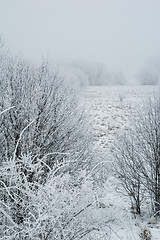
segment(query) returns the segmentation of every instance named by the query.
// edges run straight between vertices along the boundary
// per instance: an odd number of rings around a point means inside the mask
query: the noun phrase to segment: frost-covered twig
[[[1,207],[0,209],[0,213],[1,211],[4,215],[5,216],[6,216],[9,221],[16,227],[18,227],[18,226],[13,220],[10,215],[7,214],[6,211],[4,211]]]
[[[88,208],[93,205],[93,203],[89,203],[89,204],[78,212],[72,216],[64,226],[64,228],[76,217]]]
[[[13,161],[15,161],[16,154],[18,146],[22,136],[25,131],[35,120],[35,119],[29,123],[22,131],[20,134],[19,138],[16,145],[13,156]]]
[[[8,188],[4,182],[0,180],[0,182],[5,188],[8,194],[11,198],[13,200],[16,202],[16,201],[11,194],[8,189]]]
[[[16,107],[14,106],[13,106],[9,108],[4,110],[1,112],[0,111],[0,115]]]

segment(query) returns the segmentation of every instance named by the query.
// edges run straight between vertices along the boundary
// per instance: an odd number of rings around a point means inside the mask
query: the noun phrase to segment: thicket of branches
[[[91,211],[96,207],[94,193],[92,189],[92,183],[84,178],[85,172],[79,176],[79,178],[83,177],[83,182],[81,179],[81,185],[74,186],[71,177],[69,173],[63,173],[63,166],[64,168],[66,163],[57,165],[51,169],[49,168],[45,184],[42,184],[39,178],[44,170],[41,159],[39,159],[35,162],[33,156],[24,156],[19,159],[11,159],[10,162],[3,163],[0,170],[3,174],[0,181],[0,210],[1,214],[0,235],[1,239],[56,239],[81,239],[89,234],[93,235],[93,231],[100,232],[99,226],[95,218],[91,218]],[[31,183],[28,179],[33,171],[35,175],[35,178]],[[88,186],[85,185],[88,181]]]
[[[54,152],[69,153],[71,158],[77,158],[77,163],[80,164],[80,161],[88,160],[89,150],[89,143],[90,143],[87,123],[83,109],[80,109],[78,101],[73,90],[64,84],[63,80],[59,77],[57,72],[51,70],[48,63],[42,63],[40,67],[35,67],[18,59],[7,58],[2,64],[1,69],[2,69],[1,74],[2,90],[1,95],[0,110],[7,109],[12,106],[15,107],[1,116],[1,130],[2,138],[1,156],[8,159],[12,155],[21,132],[31,121],[33,121],[32,126],[28,127],[22,136],[20,141],[16,150],[16,156],[19,157],[22,153],[31,153],[40,157],[44,155],[49,154]],[[48,156],[47,163],[51,166],[57,161],[63,160],[65,156],[53,154]]]
[[[116,142],[114,154],[115,160],[114,168],[127,194],[130,196],[132,204],[133,211],[136,213],[141,214],[141,210],[142,206],[149,210],[150,208],[150,214],[156,216],[160,215],[160,98],[157,94],[154,98],[144,103],[143,107],[141,108],[137,117],[131,124],[131,129]],[[145,205],[147,201],[149,205]]]
[[[19,58],[10,57],[8,54],[2,53],[0,57],[0,82],[1,86],[0,105],[0,170],[1,174],[0,179],[0,239],[47,239],[86,239],[84,238],[100,239],[102,235],[107,233],[101,232],[102,227],[105,222],[98,223],[91,210],[97,207],[97,199],[93,190],[92,178],[90,171],[92,164],[93,153],[91,149],[91,138],[89,127],[83,107],[80,107],[78,100],[73,90],[63,82],[57,71],[53,70],[46,61],[39,66],[34,66]],[[98,238],[95,233],[98,232]]]

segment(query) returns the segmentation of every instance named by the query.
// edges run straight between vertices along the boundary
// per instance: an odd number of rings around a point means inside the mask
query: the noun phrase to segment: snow
[[[85,92],[85,99],[86,109],[90,112],[92,125],[94,130],[94,142],[95,146],[102,155],[103,161],[106,161],[107,180],[104,186],[103,192],[99,200],[103,205],[98,217],[100,221],[106,219],[106,228],[108,228],[109,235],[109,239],[114,240],[122,239],[125,240],[136,240],[140,239],[140,233],[145,229],[151,232],[152,240],[160,239],[160,223],[148,216],[135,218],[131,212],[129,197],[123,195],[124,190],[120,186],[119,182],[115,177],[110,168],[110,163],[112,161],[112,151],[114,151],[114,141],[120,134],[128,129],[130,120],[135,116],[138,109],[148,97],[152,97],[159,87],[155,86],[89,86]]]

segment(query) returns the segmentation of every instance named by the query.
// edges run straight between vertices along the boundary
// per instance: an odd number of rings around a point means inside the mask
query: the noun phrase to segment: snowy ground
[[[108,162],[112,161],[111,153],[114,149],[113,143],[115,138],[122,132],[127,130],[129,124],[129,120],[135,117],[136,111],[146,98],[150,97],[157,90],[156,86],[101,86],[95,87],[88,87],[85,92],[85,102],[87,110],[91,113],[91,119],[94,131],[95,146],[97,146],[99,150],[103,155],[104,159]],[[110,239],[115,240],[119,239],[124,240],[136,240],[141,239],[139,235],[142,229],[148,228],[151,232],[152,236],[151,240],[160,240],[160,224],[156,222],[149,217],[136,219],[132,215],[128,198],[124,196],[120,193],[121,187],[111,172],[108,172],[108,179],[106,184],[104,187],[104,195],[101,200],[103,202],[104,206],[101,211],[101,216],[98,216],[101,222],[107,216],[113,220],[109,223],[107,223],[108,232],[110,232]]]

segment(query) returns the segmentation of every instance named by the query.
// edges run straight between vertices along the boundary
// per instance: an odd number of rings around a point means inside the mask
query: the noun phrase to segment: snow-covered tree
[[[157,66],[156,63],[151,63],[149,64],[148,64],[139,71],[138,76],[138,77],[140,84],[145,85],[158,85],[160,82],[160,67],[157,63]]]

